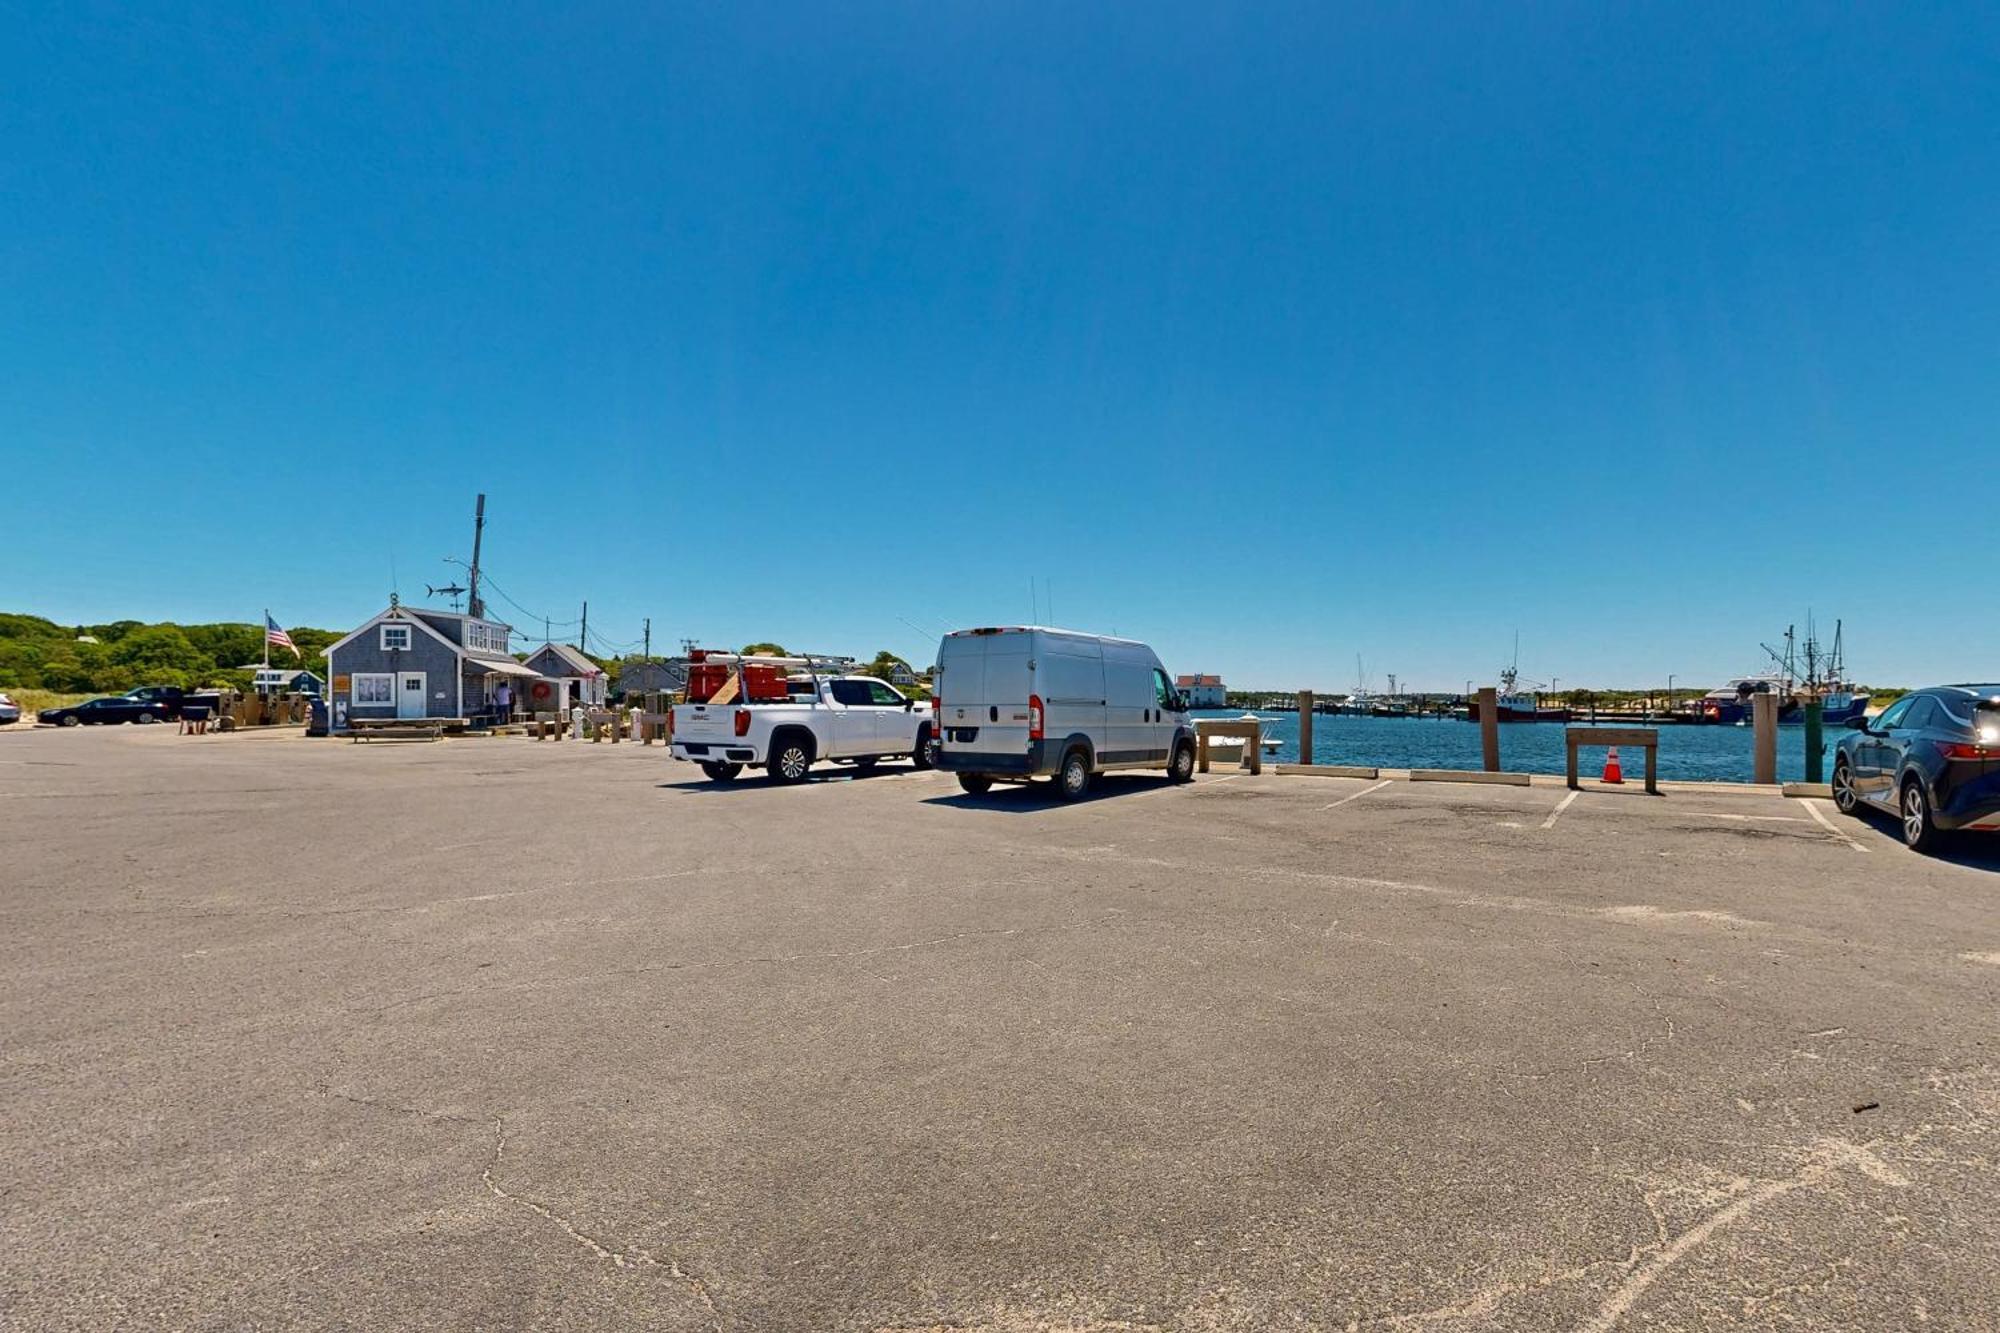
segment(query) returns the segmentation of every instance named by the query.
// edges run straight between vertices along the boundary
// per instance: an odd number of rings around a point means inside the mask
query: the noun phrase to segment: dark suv
[[[1859,720],[1837,744],[1832,787],[1837,808],[1852,815],[1865,803],[1898,815],[1906,844],[1918,851],[1931,850],[1941,833],[1963,829],[2000,830],[2000,684],[1967,684],[1925,688],[1903,697],[1876,718]]]

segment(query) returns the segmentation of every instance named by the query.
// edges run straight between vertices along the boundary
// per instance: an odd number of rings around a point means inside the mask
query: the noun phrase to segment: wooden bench
[[[462,729],[463,720],[434,718],[418,719],[350,719],[348,724],[351,742],[381,740],[424,740],[433,741],[441,739],[449,723],[457,722]]]
[[[1204,719],[1196,719],[1198,771],[1205,773],[1210,770],[1210,740],[1215,737],[1241,737],[1246,739],[1250,770],[1253,775],[1261,774],[1262,754],[1261,723],[1255,720],[1225,719]]]
[[[1659,732],[1657,728],[1585,727],[1568,727],[1565,732],[1567,785],[1572,789],[1578,789],[1578,751],[1580,746],[1643,748],[1645,752],[1644,783],[1647,793],[1658,794],[1657,760]]]

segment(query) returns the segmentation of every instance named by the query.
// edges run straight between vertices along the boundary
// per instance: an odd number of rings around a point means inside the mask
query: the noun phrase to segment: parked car
[[[37,717],[39,723],[67,727],[82,725],[127,723],[154,724],[168,719],[168,707],[161,702],[137,700],[122,695],[93,699],[74,706],[41,710]]]
[[[757,657],[701,652],[690,655],[689,697],[703,700],[678,705],[672,710],[672,756],[699,763],[711,781],[731,781],[746,767],[762,767],[774,782],[801,782],[816,761],[829,760],[867,769],[883,759],[909,758],[920,770],[931,767],[935,746],[931,712],[880,679],[863,675],[820,675],[817,659]]]
[[[0,725],[10,724],[19,721],[22,714],[21,708],[11,697],[4,693],[0,693]]]
[[[1897,701],[1875,719],[1858,719],[1837,743],[1832,785],[1837,808],[1852,815],[1869,804],[1898,815],[1905,844],[1918,851],[1933,849],[1942,833],[1967,829],[2000,830],[2000,684],[1963,684],[1920,689]]]
[[[1069,801],[1082,797],[1098,774],[1114,769],[1163,768],[1176,783],[1192,780],[1195,763],[1195,736],[1186,695],[1176,687],[1150,646],[1136,641],[1040,627],[996,627],[956,631],[941,640],[934,683],[941,739],[937,767],[957,774],[962,789],[979,795],[996,783],[1052,775],[1057,796]]]

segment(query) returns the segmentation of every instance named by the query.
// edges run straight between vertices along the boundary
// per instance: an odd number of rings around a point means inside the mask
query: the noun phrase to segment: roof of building
[[[483,673],[518,677],[541,678],[542,673],[530,668],[510,657],[484,653],[469,653],[464,654],[464,664],[467,669],[484,668]]]
[[[549,642],[529,654],[529,661],[552,653],[565,665],[572,669],[565,674],[588,677],[602,674],[602,670],[579,650],[566,644]]]
[[[1194,686],[1205,686],[1220,687],[1224,684],[1219,675],[1205,674],[1188,675],[1184,674],[1177,677],[1177,685],[1185,687]]]

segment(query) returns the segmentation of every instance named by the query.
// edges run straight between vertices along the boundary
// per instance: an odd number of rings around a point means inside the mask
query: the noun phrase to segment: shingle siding
[[[426,716],[457,717],[459,654],[419,628],[412,627],[410,649],[399,651],[384,651],[380,646],[379,625],[370,625],[365,633],[329,654],[329,677],[363,674],[425,673]],[[346,703],[351,714],[360,717],[395,717],[395,701],[380,705],[353,705],[350,691],[331,697],[335,705]]]

